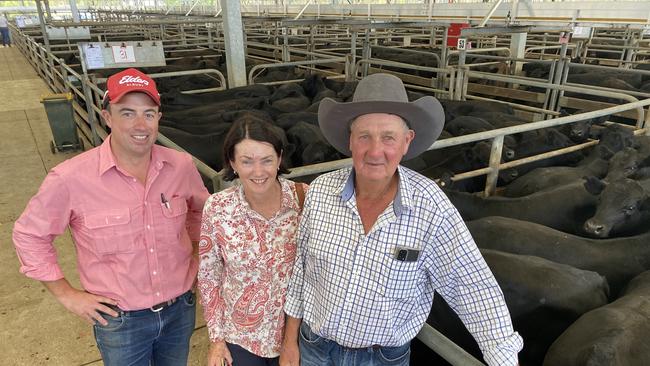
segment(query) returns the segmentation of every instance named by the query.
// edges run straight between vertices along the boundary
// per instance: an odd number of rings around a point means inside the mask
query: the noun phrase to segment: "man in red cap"
[[[111,132],[103,144],[64,162],[53,168],[14,226],[13,238],[21,264],[20,271],[29,277],[41,281],[63,306],[93,326],[95,337],[105,365],[186,365],[195,317],[195,297],[191,290],[197,274],[197,261],[193,247],[199,239],[201,212],[208,194],[189,155],[155,145],[160,117],[160,99],[154,80],[136,69],[127,69],[108,78],[102,114]],[[52,241],[69,226],[75,243],[82,290],[72,287],[59,267]]]

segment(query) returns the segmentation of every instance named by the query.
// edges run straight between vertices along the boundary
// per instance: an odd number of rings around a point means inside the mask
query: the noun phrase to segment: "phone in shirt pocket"
[[[104,255],[106,254],[125,253],[133,251],[137,228],[131,224],[131,213],[129,208],[118,208],[91,212],[84,214],[84,225],[97,253]]]
[[[386,275],[383,288],[383,295],[388,298],[409,298],[417,295],[417,287],[423,278],[423,274],[420,269],[420,264],[421,250],[418,248],[396,245],[386,257]]]

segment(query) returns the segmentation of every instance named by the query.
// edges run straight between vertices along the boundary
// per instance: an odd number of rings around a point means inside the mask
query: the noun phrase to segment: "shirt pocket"
[[[388,255],[385,262],[386,270],[384,271],[387,275],[384,279],[382,288],[384,297],[394,299],[404,299],[416,297],[418,294],[418,286],[422,279],[423,274],[421,273],[419,261],[402,261],[395,259],[393,255]]]
[[[134,248],[134,232],[135,228],[131,221],[131,214],[129,208],[123,209],[116,209],[97,211],[90,213],[84,214],[84,225],[87,229],[92,240],[96,252],[103,255],[108,254],[123,253],[132,252]]]
[[[162,217],[164,230],[162,230],[165,234],[167,240],[172,239],[176,239],[173,241],[180,239],[182,233],[185,228],[186,219],[188,208],[186,200],[182,197],[174,197],[168,201],[168,206],[161,203]]]

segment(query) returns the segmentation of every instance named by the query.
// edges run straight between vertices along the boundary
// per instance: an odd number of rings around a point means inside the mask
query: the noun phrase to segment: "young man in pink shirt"
[[[155,145],[160,117],[160,99],[154,80],[136,69],[127,69],[108,78],[102,115],[112,132],[102,145],[64,162],[53,168],[14,226],[13,238],[21,265],[20,271],[29,277],[41,281],[63,306],[93,326],[97,344],[106,365],[186,365],[195,317],[195,297],[191,290],[197,274],[197,260],[193,248],[199,240],[202,208],[209,195],[189,155]],[[76,289],[69,284],[59,266],[52,241],[69,226],[76,245],[79,275],[83,289]]]

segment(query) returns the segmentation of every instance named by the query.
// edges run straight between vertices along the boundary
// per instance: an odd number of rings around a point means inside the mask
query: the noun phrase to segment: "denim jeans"
[[[245,349],[237,344],[227,343],[227,346],[233,360],[233,366],[278,366],[279,361],[279,357],[269,358],[258,356]]]
[[[344,347],[331,340],[321,337],[312,332],[310,328],[303,322],[300,327],[299,334],[299,345],[301,366],[378,366],[382,365],[399,366],[408,366],[410,357],[410,342],[398,347],[371,347],[359,349],[355,349]]]
[[[195,295],[189,291],[179,297],[176,302],[158,312],[154,312],[148,309],[137,311],[119,311],[119,315],[115,317],[103,314],[104,318],[109,322],[105,327],[99,324],[94,325],[95,338],[105,366],[173,366],[186,365],[189,351],[189,341],[194,329],[196,301]]]

